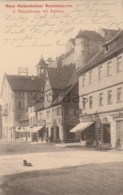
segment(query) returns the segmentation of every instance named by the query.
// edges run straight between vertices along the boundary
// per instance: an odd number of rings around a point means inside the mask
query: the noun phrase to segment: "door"
[[[123,146],[123,120],[119,120],[121,121],[117,121],[116,123],[116,127],[117,141],[117,145]]]
[[[59,127],[56,127],[56,139],[59,139]]]
[[[110,130],[110,124],[105,124],[101,125],[104,127],[102,127],[103,133],[103,143],[107,143],[105,144],[110,143],[111,139]]]

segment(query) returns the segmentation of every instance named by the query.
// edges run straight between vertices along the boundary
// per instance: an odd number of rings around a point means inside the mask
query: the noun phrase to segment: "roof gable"
[[[6,75],[6,77],[10,86],[13,91],[37,91],[41,90],[41,88],[44,83],[44,78],[43,74],[41,78],[32,76],[27,76],[11,75]]]
[[[96,39],[104,39],[100,34],[95,31],[87,30],[82,30],[84,31],[80,30],[78,34],[77,34],[75,38],[79,38],[83,37],[93,39],[93,38]]]
[[[54,89],[62,89],[66,87],[67,83],[71,76],[74,70],[74,69],[73,67],[69,67],[65,66],[61,68],[49,68],[48,71],[49,81],[51,85],[51,88]]]
[[[123,52],[123,30],[119,32],[115,37],[102,47],[98,53],[86,64],[85,65],[82,69],[81,66],[78,70],[78,73],[81,74],[81,72],[86,72],[86,69],[87,71],[90,67],[90,69],[112,58],[113,56],[114,58],[114,54],[118,55],[119,53]],[[110,48],[106,51],[106,47]]]

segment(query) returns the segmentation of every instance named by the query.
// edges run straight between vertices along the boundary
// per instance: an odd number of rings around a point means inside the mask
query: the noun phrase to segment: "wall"
[[[102,39],[96,39],[96,38],[94,39],[86,38],[82,37],[84,38],[77,38],[75,41],[75,57],[76,65],[77,69],[79,67],[83,67],[85,64],[86,63],[97,53],[104,43],[104,40]]]
[[[13,95],[12,91],[10,87],[6,78],[6,76],[3,84],[3,91],[1,99],[2,105],[2,127],[3,125],[2,133],[3,139],[5,139],[9,140],[14,138],[13,132],[14,122],[14,118],[13,111],[14,113],[14,108]]]
[[[117,59],[116,57],[111,60],[110,61],[112,64],[112,74],[111,76],[107,76],[107,64],[109,61],[105,62],[106,63],[101,64],[102,68],[102,79],[99,80],[98,74],[99,66],[94,68],[91,70],[93,74],[92,82],[93,83],[89,84],[89,72],[85,73],[85,76],[86,82],[84,87],[82,81],[83,80],[83,76],[82,74],[79,78],[79,85],[80,103],[80,107],[82,110],[82,100],[81,96],[85,96],[88,99],[91,94],[94,98],[94,108],[92,109],[88,109],[88,101],[87,104],[87,112],[93,113],[94,112],[97,110],[99,111],[97,112],[106,111],[106,110],[109,111],[114,109],[118,109],[122,107],[123,107],[122,101],[121,103],[117,103],[117,88],[122,87],[123,87],[122,81],[123,83],[122,70],[121,72],[117,72]],[[107,91],[111,89],[113,93],[113,104],[111,105],[107,105]],[[99,107],[99,93],[100,93],[103,92],[104,94],[104,105],[103,107]],[[123,58],[123,54],[118,56],[122,56]]]

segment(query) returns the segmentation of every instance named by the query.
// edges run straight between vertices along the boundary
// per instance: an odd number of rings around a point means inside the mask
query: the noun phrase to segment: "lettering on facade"
[[[114,115],[113,119],[116,119],[114,120],[119,119],[123,119],[123,113],[120,112],[116,115]]]
[[[81,118],[83,122],[89,122],[93,121],[93,118],[91,114],[84,113],[86,114],[81,115]]]

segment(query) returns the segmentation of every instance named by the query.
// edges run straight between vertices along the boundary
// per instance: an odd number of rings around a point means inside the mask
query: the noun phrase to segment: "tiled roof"
[[[53,105],[57,104],[63,101],[64,98],[70,91],[75,85],[78,81],[78,77],[76,71],[76,69],[75,68],[71,68],[73,69],[70,75],[69,74],[69,78],[66,84],[62,90],[61,88],[60,95],[60,100],[57,96],[53,103]],[[59,94],[58,95],[59,97]]]
[[[76,71],[77,70],[74,70],[69,79],[67,83],[66,87],[71,86],[72,86],[78,81],[78,77]]]
[[[100,34],[95,31],[87,30],[82,30],[84,31],[80,30],[78,34],[77,34],[75,38],[86,37],[87,38],[91,38],[89,39],[95,38],[96,40],[96,38],[100,39],[104,39]]]
[[[52,89],[62,89],[66,87],[67,83],[69,80],[74,70],[74,67],[69,67],[65,66],[61,68],[49,68],[48,70],[48,74],[50,82]]]
[[[107,60],[112,58],[114,55],[115,53],[116,55],[122,51],[123,53],[123,30],[119,32],[115,37],[102,47],[98,53],[86,64],[85,65],[83,68],[81,66],[78,70],[78,73],[82,74],[80,73],[83,72],[89,69],[90,68],[95,67],[97,65],[102,63]],[[107,52],[106,50],[106,46],[108,46],[109,44],[109,48]],[[115,42],[115,44],[111,44],[114,42]]]
[[[12,75],[6,75],[6,77],[9,83],[12,90],[15,91],[37,91],[41,90],[41,87],[44,83],[44,78],[43,74],[41,78],[34,76],[36,77],[28,76]]]
[[[119,30],[112,29],[108,29],[102,28],[102,29],[106,34],[106,35],[110,36],[108,37],[107,38],[115,36],[119,31]]]
[[[106,45],[110,44],[110,43],[115,41],[119,39],[121,37],[123,37],[123,30],[120,30],[114,37],[105,44]]]
[[[39,102],[35,104],[35,110],[36,112],[42,110],[44,107],[44,102],[40,102],[39,100]]]

